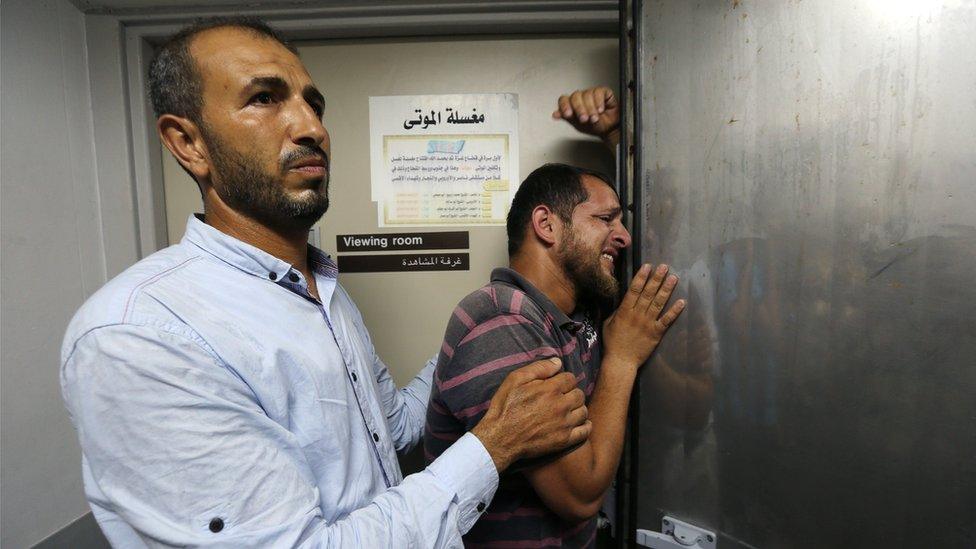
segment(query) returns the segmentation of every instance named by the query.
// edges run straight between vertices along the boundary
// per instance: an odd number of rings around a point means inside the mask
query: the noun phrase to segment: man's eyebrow
[[[289,86],[287,82],[282,78],[278,76],[259,76],[251,79],[251,80],[246,88],[264,87],[279,90],[287,90]],[[321,107],[325,106],[325,99],[322,93],[313,85],[309,84],[303,88],[302,93],[304,99],[308,102]]]
[[[288,84],[283,78],[276,76],[259,76],[251,79],[247,87],[267,87],[277,89],[288,89]]]
[[[303,96],[307,102],[316,104],[320,106],[324,107],[325,103],[325,99],[323,95],[317,88],[312,85],[307,85],[303,90]]]

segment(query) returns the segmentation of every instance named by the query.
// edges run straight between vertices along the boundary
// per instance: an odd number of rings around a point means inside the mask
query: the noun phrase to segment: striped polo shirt
[[[436,368],[428,410],[424,441],[426,460],[430,463],[456,440],[480,421],[498,387],[509,373],[536,360],[555,356],[561,358],[563,368],[576,376],[578,385],[589,401],[599,369],[600,361],[597,330],[582,314],[570,318],[527,280],[511,269],[499,268],[492,272],[490,283],[464,298],[455,309],[449,321]],[[520,471],[557,459],[558,454],[516,463],[502,475],[495,497],[480,519],[464,538],[466,547],[536,548],[541,547],[588,547],[593,545],[596,531],[596,519],[574,524],[565,522],[547,508]]]

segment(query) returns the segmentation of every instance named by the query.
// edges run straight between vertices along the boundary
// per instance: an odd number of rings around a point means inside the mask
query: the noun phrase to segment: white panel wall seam
[[[92,103],[94,141],[97,163],[97,188],[100,200],[102,237],[105,256],[106,276],[111,277],[128,267],[141,257],[139,242],[139,220],[134,192],[132,155],[130,151],[131,131],[128,109],[124,46],[122,42],[122,26],[116,18],[109,16],[86,16],[85,21]]]
[[[85,249],[81,242],[77,248],[79,263],[83,269],[82,285],[84,296],[89,296],[106,281],[106,265],[103,238],[101,203],[97,190],[97,159],[94,147],[94,128],[92,119],[91,84],[88,68],[88,50],[83,24],[81,30],[81,75],[73,74],[68,65],[68,51],[64,47],[69,34],[62,10],[74,8],[62,2],[58,14],[59,20],[62,73],[65,82],[73,81],[77,89],[83,96],[81,103],[84,107],[79,120],[73,119],[67,106],[73,102],[68,91],[69,86],[64,86],[65,118],[65,128],[79,137],[87,136],[89,140],[68,139],[68,156],[72,167],[82,167],[87,174],[80,174],[81,169],[71,169],[72,189],[75,204],[82,204],[85,200],[85,191],[94,191],[92,203],[94,211],[93,226],[87,228],[95,231],[95,238],[89,243],[92,249]],[[75,209],[75,225],[80,236],[88,233],[81,218],[85,212]],[[72,132],[72,128],[82,131]],[[84,184],[87,178],[90,185]],[[80,81],[74,81],[80,75]],[[86,157],[85,162],[80,159]]]

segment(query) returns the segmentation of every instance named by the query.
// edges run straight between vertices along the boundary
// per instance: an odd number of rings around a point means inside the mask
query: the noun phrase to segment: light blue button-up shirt
[[[121,547],[217,545],[231,547],[456,547],[493,496],[499,479],[493,462],[477,438],[468,433],[425,470],[402,479],[395,453],[412,448],[421,438],[433,367],[431,362],[407,387],[398,390],[376,353],[356,307],[337,281],[337,266],[323,253],[310,247],[309,259],[321,301],[310,298],[304,276],[289,264],[190,217],[183,241],[145,258],[105,285],[82,306],[68,328],[62,351],[61,389],[81,442],[86,494],[97,520],[112,544]]]

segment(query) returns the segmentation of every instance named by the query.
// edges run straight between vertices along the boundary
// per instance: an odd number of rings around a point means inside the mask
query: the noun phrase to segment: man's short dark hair
[[[613,189],[613,185],[609,177],[599,172],[564,164],[550,163],[537,168],[524,180],[516,193],[507,217],[508,251],[510,257],[514,256],[522,246],[533,209],[540,205],[548,206],[564,223],[571,224],[573,210],[590,197],[582,182],[583,176],[590,176],[601,180]]]
[[[197,123],[201,123],[202,97],[202,89],[200,73],[198,67],[190,53],[190,45],[196,36],[208,30],[226,27],[239,28],[252,32],[257,36],[274,40],[297,55],[297,49],[280,36],[276,31],[260,19],[246,16],[212,17],[199,19],[181,30],[165,42],[157,51],[150,65],[149,72],[149,93],[156,118],[164,114],[171,114],[189,119]]]

